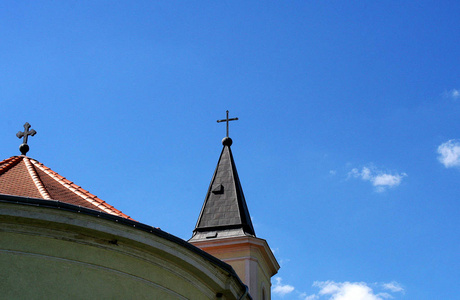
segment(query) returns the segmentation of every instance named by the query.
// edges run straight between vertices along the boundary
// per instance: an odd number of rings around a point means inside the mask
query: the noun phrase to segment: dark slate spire
[[[190,241],[222,237],[245,236],[255,236],[254,230],[249,213],[230,147],[233,141],[228,137],[222,139],[223,147],[217,166],[212,179],[191,240]]]

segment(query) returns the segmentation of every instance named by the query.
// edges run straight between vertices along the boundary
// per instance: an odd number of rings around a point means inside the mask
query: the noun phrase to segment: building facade
[[[231,140],[227,137],[192,238],[188,242],[149,225],[140,223],[27,155],[22,144],[21,156],[14,156],[0,162],[0,284],[4,299],[217,299],[270,299],[270,279],[277,271],[279,267],[266,241],[256,237],[238,177],[230,148]]]

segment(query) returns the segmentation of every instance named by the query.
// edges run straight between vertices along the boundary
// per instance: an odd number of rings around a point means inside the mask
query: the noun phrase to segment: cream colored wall
[[[237,237],[235,238],[211,239],[192,243],[200,248],[225,262],[231,265],[243,282],[249,287],[249,291],[253,299],[257,300],[262,299],[262,288],[265,287],[265,292],[266,300],[271,299],[271,277],[278,271],[279,266],[265,240],[251,237]]]
[[[237,299],[244,294],[244,288],[227,272],[200,255],[178,244],[157,236],[129,227],[95,217],[69,212],[10,204],[0,204],[0,283],[1,297],[8,299],[215,299],[218,293],[224,295],[219,299]]]
[[[74,298],[85,299],[110,297],[114,296],[126,299],[147,299],[151,297],[158,299],[184,299],[188,297],[198,299],[202,293],[190,282],[153,261],[147,262],[139,257],[133,257],[118,251],[108,251],[106,247],[100,247],[39,236],[32,236],[28,234],[2,232],[1,237],[0,263],[2,270],[3,297],[10,299],[17,298],[18,294],[24,299],[38,298],[45,299]]]

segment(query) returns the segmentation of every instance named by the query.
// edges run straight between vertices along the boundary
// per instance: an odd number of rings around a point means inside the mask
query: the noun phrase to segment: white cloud
[[[394,281],[391,282],[382,284],[383,288],[392,292],[404,292],[404,290],[402,286],[398,282]]]
[[[460,167],[460,141],[456,140],[450,140],[440,145],[437,150],[438,154],[439,154],[438,159],[446,168],[455,167]]]
[[[380,300],[392,298],[394,297],[388,293],[384,292],[376,293],[366,282],[345,282],[323,281],[318,281],[313,284],[314,287],[318,287],[320,289],[318,293],[306,297],[305,300],[323,299],[334,300]],[[384,288],[392,292],[402,292],[404,291],[400,284],[394,281],[389,283],[385,283],[381,285]]]
[[[456,89],[453,89],[451,92],[451,96],[455,99],[460,98],[460,91]]]
[[[315,282],[315,286],[319,287],[321,289],[319,293],[321,295],[326,295],[330,296],[329,300],[379,300],[384,299],[374,294],[372,289],[365,283],[360,282],[356,283],[346,282],[341,283],[337,283],[333,281],[327,281],[325,282]]]
[[[445,97],[454,99],[455,100],[460,98],[460,90],[456,89],[453,89],[449,91],[445,91],[444,94]]]
[[[403,178],[407,176],[407,173],[394,174],[386,173],[375,168],[371,167],[363,167],[360,172],[356,167],[350,171],[348,175],[349,177],[360,178],[365,181],[371,182],[378,192],[383,192],[387,188],[398,186],[401,182]]]
[[[275,284],[273,284],[272,289],[272,293],[276,294],[280,296],[284,296],[287,294],[291,293],[295,289],[293,286],[289,285],[284,285],[281,283],[282,279],[281,277],[275,277]]]
[[[371,180],[374,186],[386,186],[390,187],[397,186],[401,183],[402,178],[407,175],[404,173],[400,174],[393,175],[389,174],[381,174],[374,176],[376,177],[371,178]]]
[[[380,293],[377,295],[384,299],[391,299],[395,298],[388,293],[383,292],[381,293]]]

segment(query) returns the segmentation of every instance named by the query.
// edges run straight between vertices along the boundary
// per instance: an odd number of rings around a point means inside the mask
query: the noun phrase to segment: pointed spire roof
[[[246,203],[231,149],[232,140],[228,137],[222,140],[223,148],[219,160],[210,184],[195,228],[193,238],[189,241],[219,237],[240,236],[255,236],[255,232],[251,220],[248,208]]]
[[[100,211],[124,218],[131,219],[129,216],[116,209],[104,201],[45,166],[36,160],[23,155],[11,157],[0,162],[0,194],[5,194],[10,195],[59,201],[78,206]]]

